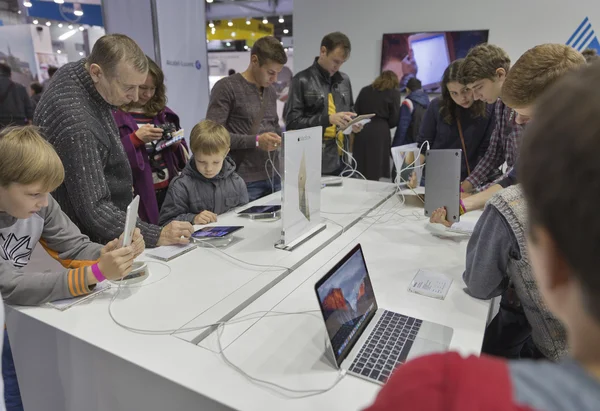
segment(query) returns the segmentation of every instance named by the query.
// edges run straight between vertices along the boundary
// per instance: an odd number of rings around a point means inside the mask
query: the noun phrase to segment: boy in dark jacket
[[[222,125],[210,120],[203,120],[192,129],[190,140],[190,144],[193,156],[180,175],[173,180],[170,186],[160,214],[160,225],[166,224],[173,220],[184,221],[194,224],[206,224],[217,221],[217,215],[249,202],[246,185],[241,177],[235,171],[235,163],[228,155],[230,148],[230,134]]]
[[[406,93],[407,95],[401,106],[399,123],[395,133],[392,146],[395,147],[416,142],[419,132],[421,122],[426,112],[430,102],[429,97],[422,88],[421,81],[416,78],[412,78],[407,82]]]

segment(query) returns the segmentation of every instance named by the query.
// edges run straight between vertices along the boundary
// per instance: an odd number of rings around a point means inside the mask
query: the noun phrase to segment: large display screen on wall
[[[457,31],[435,32],[405,33],[384,34],[382,46],[381,71],[390,70],[395,72],[401,80],[401,89],[405,88],[409,79],[415,77],[419,79],[427,92],[437,93],[441,91],[440,86],[442,75],[447,66],[454,60],[465,57],[471,48],[488,40],[489,30],[474,30],[470,31]]]

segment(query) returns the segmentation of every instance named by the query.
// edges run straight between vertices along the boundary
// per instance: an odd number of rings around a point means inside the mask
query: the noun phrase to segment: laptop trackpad
[[[420,338],[416,338],[411,349],[407,358],[407,361],[424,355],[436,353],[440,353],[448,351],[449,346],[440,343],[425,339]]]

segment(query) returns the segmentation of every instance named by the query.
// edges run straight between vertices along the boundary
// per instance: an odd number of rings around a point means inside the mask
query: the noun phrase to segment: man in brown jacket
[[[277,161],[278,150],[281,146],[281,132],[276,104],[277,98],[276,91],[272,86],[287,60],[287,56],[280,42],[275,37],[267,36],[256,41],[251,51],[251,60],[247,70],[242,73],[237,73],[219,80],[212,89],[210,102],[206,118],[223,125],[231,134],[231,149],[230,154],[236,164],[236,170],[246,183],[250,202],[280,189],[280,180],[275,169]]]

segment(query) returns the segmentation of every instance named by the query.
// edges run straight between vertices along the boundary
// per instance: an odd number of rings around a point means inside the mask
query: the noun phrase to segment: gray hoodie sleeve
[[[509,284],[508,265],[510,259],[519,259],[519,249],[517,241],[507,221],[495,207],[488,204],[479,220],[469,241],[466,258],[466,270],[463,275],[467,288],[467,293],[478,299],[489,299],[501,295],[507,288]]]
[[[44,219],[44,225],[40,240],[40,243],[52,257],[59,261],[66,269],[61,271],[35,272],[29,272],[25,269],[15,269],[12,264],[4,261],[0,263],[0,290],[6,303],[21,305],[36,305],[51,301],[83,295],[90,292],[84,267],[94,264],[100,256],[101,245],[91,242],[87,236],[83,235],[80,231],[62,211],[53,198],[49,195],[49,204],[37,214]]]
[[[236,174],[237,178],[235,180],[235,188],[237,193],[239,193],[239,197],[240,203],[235,207],[244,205],[248,203],[249,201],[249,197],[246,184],[243,179]]]
[[[181,221],[185,221],[194,224],[195,213],[190,213],[189,200],[190,197],[183,179],[180,175],[179,177],[175,178],[170,185],[160,212],[159,225],[164,225],[169,223],[174,220]]]

